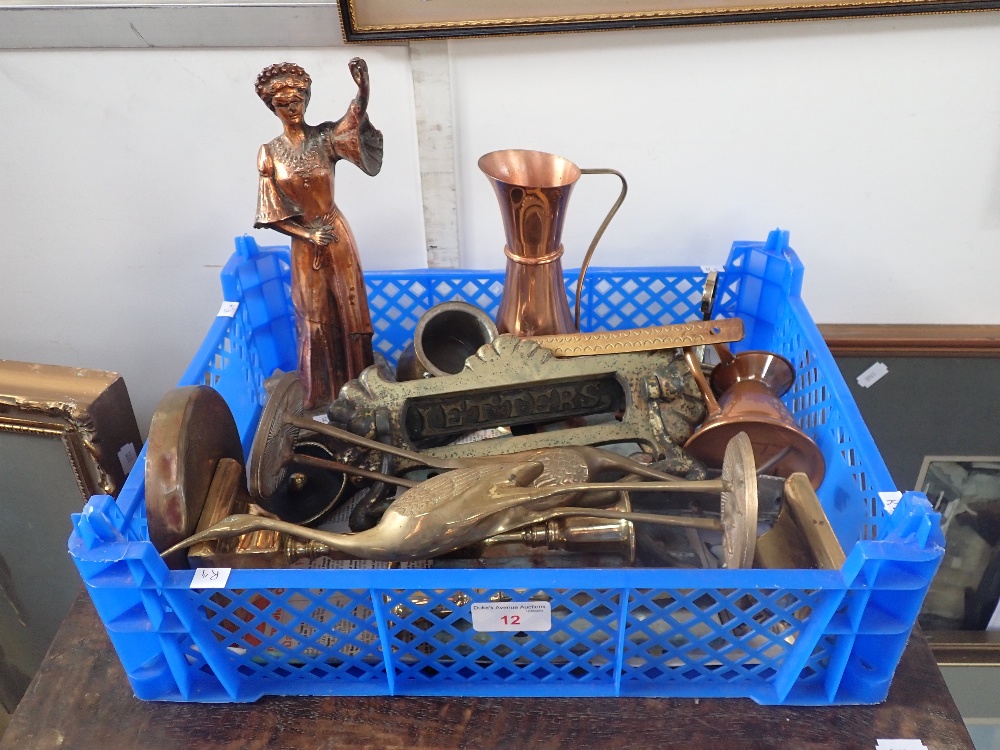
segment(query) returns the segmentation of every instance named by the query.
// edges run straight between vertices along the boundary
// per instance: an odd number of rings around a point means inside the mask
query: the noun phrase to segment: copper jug
[[[568,160],[553,154],[536,151],[511,149],[492,152],[480,157],[478,164],[493,186],[499,202],[506,240],[504,251],[507,257],[505,282],[496,321],[499,332],[523,336],[569,333],[579,331],[580,305],[580,289],[594,249],[627,193],[627,183],[619,172],[609,169],[582,169]],[[564,249],[561,240],[568,200],[574,186],[582,174],[613,174],[622,181],[621,193],[596,234],[585,256],[577,282],[575,318],[569,311],[561,261]]]
[[[746,432],[750,438],[757,466],[769,474],[786,477],[797,471],[806,474],[814,488],[818,488],[825,473],[825,462],[819,447],[798,425],[791,413],[780,398],[794,383],[795,372],[792,363],[778,354],[764,351],[745,351],[732,355],[723,347],[723,361],[714,368],[710,384],[705,378],[691,348],[686,349],[685,354],[708,407],[708,417],[684,446],[688,452],[712,466],[720,466],[727,442],[739,432]]]

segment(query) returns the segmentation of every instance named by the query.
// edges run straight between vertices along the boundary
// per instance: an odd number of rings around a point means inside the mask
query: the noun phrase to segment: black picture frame
[[[421,0],[338,0],[344,39],[348,43],[362,43],[628,29],[870,16],[994,10],[1000,9],[1000,0],[781,0],[766,2],[749,2],[745,0],[716,0],[706,3],[683,0],[653,0],[631,5],[630,11],[622,12],[621,4],[605,0],[565,0],[557,4],[540,0],[515,0],[503,3],[470,3],[466,0],[436,0],[432,3]]]

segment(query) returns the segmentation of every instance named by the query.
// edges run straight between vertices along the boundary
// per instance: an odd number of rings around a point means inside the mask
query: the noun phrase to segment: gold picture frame
[[[124,380],[113,372],[0,360],[0,708],[12,712],[37,668],[79,588],[80,580],[65,547],[71,530],[70,514],[81,510],[87,498],[95,494],[117,495],[141,448],[141,438]]]
[[[142,444],[126,386],[121,376],[113,372],[40,364],[0,360],[0,430],[16,434],[54,437],[62,441],[82,498],[81,505],[93,494],[117,494]]]
[[[587,31],[727,23],[740,23],[868,16],[992,10],[1000,9],[1000,0],[756,0],[752,2],[745,0],[639,0],[628,3],[628,11],[610,0],[564,0],[557,4],[540,0],[508,0],[502,3],[476,3],[465,0],[339,0],[343,36],[347,43],[353,43]]]
[[[845,377],[891,471],[896,468],[898,488],[921,490],[930,461],[959,456],[963,462],[998,456],[996,422],[1000,417],[1000,404],[990,397],[1000,376],[1000,325],[853,325],[831,324],[818,326]],[[1000,666],[1000,632],[976,630],[923,630],[939,666]],[[900,394],[913,384],[919,370],[922,389],[935,395],[925,406],[942,410],[935,430],[928,427],[936,420],[917,418],[922,409],[906,412],[898,402]],[[883,383],[856,390],[851,378],[875,359],[887,364],[888,373]],[[980,420],[979,426],[970,431],[946,429],[945,420],[956,422],[968,417],[971,412]],[[895,434],[908,449],[898,451],[889,442]],[[876,401],[884,405],[881,410],[870,408]]]

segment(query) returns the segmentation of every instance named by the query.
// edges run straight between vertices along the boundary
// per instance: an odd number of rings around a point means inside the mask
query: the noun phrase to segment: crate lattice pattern
[[[384,662],[380,654],[378,631],[369,591],[310,589],[209,590],[191,591],[190,596],[204,613],[213,635],[242,676],[255,679],[291,679],[314,680],[345,679],[356,681],[385,680]]]
[[[584,284],[581,328],[588,331],[609,330],[684,322],[700,319],[700,303],[706,275],[692,273],[687,269],[595,269],[591,270]],[[451,273],[414,271],[404,284],[397,274],[366,273],[366,282],[375,332],[373,346],[391,362],[395,362],[409,341],[420,317],[434,305],[453,300],[462,301],[478,306],[495,318],[503,291],[502,277],[496,273],[457,272]],[[565,273],[564,278],[569,304],[572,311],[577,279],[575,273]]]
[[[389,632],[397,683],[457,680],[463,682],[515,681],[519,683],[612,681],[615,665],[620,595],[617,590],[544,591],[475,589],[466,591],[394,591],[388,594],[386,603]],[[468,601],[549,601],[552,609],[552,630],[538,633],[480,632],[473,629],[467,605]]]
[[[624,691],[628,682],[656,684],[666,681],[690,683],[728,681],[770,681],[778,673],[787,654],[794,646],[803,626],[823,593],[814,591],[745,589],[723,589],[716,591],[697,589],[672,591],[635,589],[630,592],[622,679]],[[821,660],[813,658],[809,668],[818,673]]]
[[[739,681],[772,681],[824,592],[756,589],[690,590],[633,589],[627,593],[628,619],[619,655],[620,590],[469,590],[396,590],[381,592],[396,684],[455,682],[613,682],[620,662],[623,693],[632,685],[678,682],[688,684]],[[189,595],[205,614],[213,636],[240,675],[248,679],[385,681],[385,666],[369,591],[267,589],[259,591],[223,590],[192,591]],[[466,605],[471,601],[549,601],[552,607],[553,629],[547,633],[474,631]],[[815,647],[799,677],[798,683],[822,680],[835,639],[825,638]],[[190,641],[184,656],[193,669],[212,674],[198,647]]]
[[[238,367],[246,380],[255,389],[262,388],[261,366],[258,353],[249,344],[251,327],[246,308],[241,306],[234,316],[216,351],[207,364],[201,383],[215,388],[224,374],[228,377],[232,376],[232,367]]]

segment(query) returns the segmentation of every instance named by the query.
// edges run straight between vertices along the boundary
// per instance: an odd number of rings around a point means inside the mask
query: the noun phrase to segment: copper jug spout
[[[624,178],[617,171],[604,169],[582,169],[570,161],[556,155],[538,151],[511,149],[487,153],[479,159],[478,165],[490,181],[499,201],[506,242],[504,250],[507,260],[503,294],[496,320],[498,332],[523,336],[549,335],[576,332],[579,328],[579,290],[594,248],[623,199],[627,188]],[[577,287],[577,313],[575,319],[569,310],[561,260],[564,250],[561,239],[569,197],[581,174],[614,174],[622,180],[622,192],[595,236],[582,265]]]

